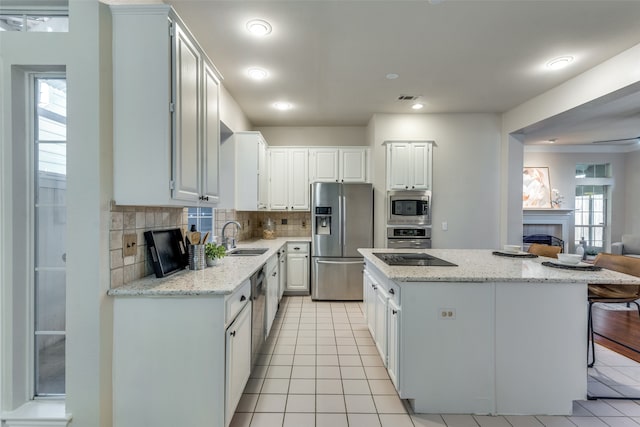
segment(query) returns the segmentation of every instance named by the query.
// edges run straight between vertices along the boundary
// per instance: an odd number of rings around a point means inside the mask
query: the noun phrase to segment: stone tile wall
[[[273,211],[267,212],[263,211],[253,212],[220,209],[216,209],[215,214],[215,236],[218,236],[218,242],[221,242],[221,231],[225,222],[232,220],[238,221],[242,224],[242,228],[236,236],[237,241],[247,240],[254,238],[262,238],[263,224],[267,218],[270,218],[276,223],[275,230],[276,237],[305,237],[311,235],[310,212],[285,212]],[[236,226],[228,226],[226,232],[227,236],[233,236],[236,232]]]
[[[110,250],[111,288],[115,288],[154,273],[152,264],[148,258],[147,246],[143,233],[149,230],[159,229],[178,228],[184,229],[187,225],[187,208],[128,206],[111,205]],[[124,257],[123,241],[126,234],[136,234],[137,243],[136,255]]]

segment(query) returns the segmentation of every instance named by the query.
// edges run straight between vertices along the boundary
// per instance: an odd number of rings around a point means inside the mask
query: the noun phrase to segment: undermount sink
[[[233,249],[227,253],[227,255],[232,256],[256,256],[261,255],[268,251],[268,248],[235,248],[237,249]]]

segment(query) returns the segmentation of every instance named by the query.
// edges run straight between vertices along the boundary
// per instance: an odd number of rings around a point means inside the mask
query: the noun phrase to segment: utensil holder
[[[197,244],[199,245],[188,245],[188,261],[190,270],[200,270],[206,268],[205,245]]]

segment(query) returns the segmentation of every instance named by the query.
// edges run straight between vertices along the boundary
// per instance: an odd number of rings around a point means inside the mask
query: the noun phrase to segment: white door
[[[234,413],[250,374],[251,364],[251,304],[249,301],[238,315],[235,321],[227,328],[226,335],[226,358],[225,399],[225,426],[229,424]]]
[[[203,75],[203,130],[202,161],[202,194],[204,203],[214,204],[218,201],[219,189],[219,137],[220,133],[219,126],[219,99],[218,92],[219,82],[210,66],[205,62],[203,65],[204,70]]]
[[[200,139],[199,124],[199,105],[200,65],[201,58],[198,51],[179,26],[176,26],[175,47],[176,64],[175,69],[175,110],[174,114],[175,126],[174,165],[174,181],[173,198],[188,201],[197,201],[200,195],[199,190],[199,143]]]
[[[279,281],[277,264],[275,264],[268,274],[266,282],[267,286],[266,297],[266,305],[265,334],[268,338],[274,321],[277,309]]]
[[[384,366],[387,367],[387,309],[388,295],[381,286],[377,286],[376,292],[375,315],[375,338],[376,346],[383,361]]]
[[[260,137],[257,144],[258,154],[258,209],[266,209],[269,203],[268,198],[269,189],[268,186],[269,182],[268,177],[267,150],[265,141]]]
[[[288,165],[287,159],[288,153],[286,149],[270,149],[269,152],[269,183],[269,202],[271,210],[287,210],[288,206],[288,177],[287,173]]]
[[[375,290],[377,285],[371,275],[365,270],[364,277],[364,286],[363,295],[365,303],[365,314],[367,322],[368,327],[372,337],[375,341],[375,318],[376,310],[375,312],[376,302],[376,294]]]
[[[287,254],[287,284],[286,291],[309,291],[309,265],[308,254]]]
[[[310,152],[311,171],[310,172],[311,182],[338,182],[339,178],[339,150],[335,148],[329,148],[325,149],[311,149]]]
[[[367,182],[366,169],[367,162],[366,149],[340,149],[340,162],[341,182],[348,182],[363,183]]]
[[[387,164],[388,186],[388,190],[403,190],[409,188],[409,170],[411,166],[410,149],[410,143],[392,143],[388,145],[387,155],[388,154]]]
[[[421,189],[426,190],[430,189],[431,163],[431,143],[412,143],[411,162],[412,162],[411,189]]]
[[[400,320],[400,309],[391,298],[389,299],[387,312],[388,326],[387,342],[388,344],[388,363],[387,365],[389,376],[397,390],[399,390],[398,372],[399,364],[399,342]]]
[[[289,199],[288,207],[293,210],[309,210],[309,185],[308,162],[308,149],[289,149],[289,153],[288,201]]]

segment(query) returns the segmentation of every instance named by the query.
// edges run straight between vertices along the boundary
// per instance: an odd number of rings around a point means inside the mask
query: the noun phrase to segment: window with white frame
[[[34,179],[32,202],[34,215],[33,232],[33,273],[32,277],[33,313],[33,364],[34,368],[33,395],[37,397],[59,396],[65,394],[65,370],[66,256],[66,231],[67,225],[66,202],[66,138],[66,76],[58,74],[38,74],[33,76],[31,81],[33,108],[32,144]]]
[[[214,234],[214,212],[213,208],[197,207],[192,208],[188,208],[188,226],[190,231],[194,226],[197,231],[204,233],[209,232],[211,236],[209,240],[212,241]]]
[[[610,164],[576,164],[575,219],[575,243],[576,247],[581,244],[585,245],[585,249],[589,255],[594,255],[604,250],[607,244],[608,226],[608,202],[610,189],[611,169]]]

